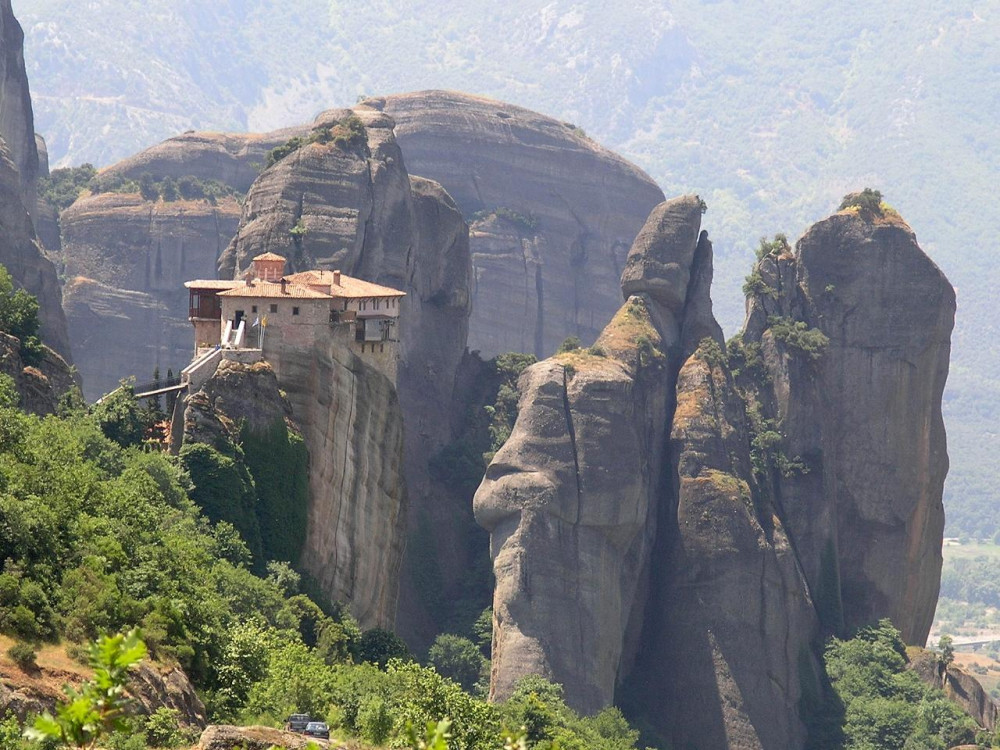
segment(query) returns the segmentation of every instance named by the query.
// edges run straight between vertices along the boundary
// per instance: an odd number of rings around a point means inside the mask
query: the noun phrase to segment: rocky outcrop
[[[981,727],[991,732],[996,730],[1000,708],[976,678],[953,664],[942,665],[939,653],[915,647],[908,647],[907,652],[907,668],[912,670],[928,685],[940,689]]]
[[[460,558],[449,570],[461,571],[464,540],[446,521],[454,511],[429,487],[428,460],[451,436],[452,395],[458,364],[465,348],[470,303],[468,228],[450,196],[435,182],[409,175],[393,133],[392,118],[363,106],[355,110],[333,110],[320,114],[306,143],[263,172],[248,193],[239,229],[222,258],[219,272],[224,276],[238,274],[256,254],[273,251],[287,258],[289,271],[325,267],[407,291],[401,310],[401,355],[397,380],[399,405],[406,417],[404,459],[411,514],[440,522],[446,539],[441,546]],[[375,607],[379,624],[394,607],[406,517],[398,514],[403,505],[401,478],[385,483],[389,497],[395,491],[399,509],[380,508],[382,518],[400,525],[376,546],[359,539],[335,551],[331,546],[338,539],[320,526],[310,531],[302,561],[307,568],[321,570],[328,594],[349,600],[356,617],[373,617]],[[379,387],[369,393],[352,390],[347,374],[360,366],[340,351],[325,352],[335,384],[330,408],[343,409],[338,399],[369,398],[385,404],[390,394]],[[376,570],[385,565],[396,572],[382,581],[387,598],[376,606],[358,598],[360,587],[347,584],[350,565],[368,571],[367,557]],[[311,484],[314,508],[326,496],[321,516],[345,519],[341,489],[331,487],[327,476]],[[315,474],[317,457],[325,455],[333,427],[317,415],[313,438],[303,422]],[[406,594],[400,629],[411,636],[414,622],[423,618],[423,603]],[[392,439],[381,442],[369,468],[378,472],[380,463],[401,471],[390,451],[397,447]],[[391,413],[386,424],[373,423],[375,430],[393,430]],[[365,484],[377,476],[357,474],[353,480]],[[340,560],[345,571],[335,572],[332,560]],[[283,385],[291,394],[299,385],[286,385],[279,367]],[[351,465],[332,469],[352,473]],[[310,392],[301,391],[304,404]]]
[[[406,498],[403,474],[403,419],[394,383],[358,357],[346,345],[333,341],[312,350],[285,349],[268,355],[292,408],[292,417],[301,430],[309,456],[308,486],[309,497],[305,539],[300,562],[331,600],[346,602],[362,627],[392,627],[395,619],[400,566],[405,538]]]
[[[169,177],[176,179],[185,176],[192,176],[204,181],[215,180],[242,192],[247,191],[262,169],[269,150],[308,131],[308,127],[299,126],[266,133],[238,133],[188,132],[166,140],[102,170],[101,176],[107,178],[139,179],[144,172],[160,178]]]
[[[774,476],[775,488],[811,588],[816,594],[827,631],[850,629],[889,616],[907,643],[924,643],[933,618],[940,577],[943,522],[942,489],[949,462],[940,402],[947,375],[956,293],[941,272],[921,250],[911,229],[892,211],[874,216],[860,215],[854,207],[815,224],[798,242],[794,253],[775,250],[760,261],[756,270],[762,284],[749,301],[743,342],[760,348],[767,383],[758,384],[764,417],[771,419],[782,440],[773,449],[791,464]]]
[[[658,205],[630,251],[627,267],[632,295],[603,332],[592,350],[563,354],[530,367],[522,377],[518,418],[510,438],[496,454],[475,497],[476,518],[490,533],[496,578],[491,697],[505,698],[523,674],[541,674],[563,683],[569,703],[589,713],[611,703],[621,663],[633,659],[648,593],[650,557],[656,536],[666,439],[671,404],[670,377],[680,366],[681,323],[699,237],[700,208],[693,196]],[[677,274],[669,277],[644,259],[668,255]],[[674,245],[658,242],[662,226],[674,227]],[[662,293],[672,281],[671,293]]]
[[[267,750],[274,747],[286,748],[288,750],[303,750],[313,744],[321,748],[331,747],[329,741],[307,737],[301,734],[260,726],[213,725],[204,730],[195,750]]]
[[[0,332],[0,372],[10,376],[20,397],[20,407],[25,411],[41,415],[55,413],[60,400],[68,391],[77,386],[70,366],[55,352],[47,347],[44,348],[44,357],[35,365],[26,365],[19,354],[20,344],[18,338]]]
[[[23,52],[23,30],[13,14],[10,0],[0,0],[0,93],[0,135],[7,144],[11,159],[18,172],[22,205],[29,209],[34,206],[37,180],[39,175],[39,158],[35,138],[33,115]]]
[[[122,377],[135,376],[141,383],[149,380],[156,366],[164,376],[169,368],[178,373],[191,359],[194,344],[188,317],[188,294],[182,283],[193,278],[216,278],[215,262],[237,227],[241,207],[232,199],[220,199],[215,205],[203,200],[147,201],[137,194],[104,193],[80,199],[61,214],[64,265],[67,278],[64,303],[74,352],[74,360],[81,373],[87,398],[93,399],[114,388]]]
[[[37,241],[32,223],[23,203],[18,173],[10,158],[10,153],[5,143],[0,138],[0,225],[4,230],[0,235],[0,263],[8,269],[17,286],[24,288],[37,298],[39,304],[40,336],[45,343],[66,358],[71,357],[65,317],[62,308],[61,292],[54,264],[46,257]]]
[[[620,305],[619,280],[627,251],[650,210],[664,198],[660,189],[640,169],[591,140],[573,126],[504,102],[448,91],[428,91],[368,99],[362,104],[389,114],[396,122],[395,134],[411,172],[436,180],[448,191],[472,225],[470,241],[474,271],[469,345],[489,356],[510,350],[548,356],[566,336],[575,335],[590,344]]]
[[[896,216],[842,212],[810,229],[794,250],[777,242],[750,277],[747,327],[727,353],[710,309],[711,245],[700,227],[699,200],[693,196],[664,203],[653,211],[630,251],[621,279],[627,301],[591,349],[558,355],[525,371],[518,418],[510,438],[493,459],[475,499],[476,517],[490,532],[496,582],[491,696],[502,699],[525,674],[542,674],[563,684],[569,704],[589,713],[615,700],[677,747],[802,748],[806,740],[803,696],[819,694],[819,635],[890,616],[909,639],[926,637],[940,570],[940,493],[946,462],[939,410],[955,303],[952,290]]]
[[[26,672],[16,665],[4,663],[0,665],[0,711],[4,716],[11,715],[23,723],[32,715],[55,711],[58,702],[66,700],[61,686],[67,684],[76,688],[90,676],[90,670],[73,664],[64,653],[59,652],[54,660],[48,653],[39,658],[37,668]],[[205,727],[205,708],[185,673],[180,669],[155,662],[145,661],[130,672],[126,688],[128,701],[126,710],[130,715],[149,716],[162,707],[177,711],[177,721],[181,728],[201,729]]]
[[[0,241],[0,263],[9,270],[16,284],[35,296],[39,303],[40,335],[44,342],[69,360],[70,352],[65,320],[61,305],[61,294],[55,267],[39,247],[29,212],[34,211],[39,169],[39,160],[34,131],[33,117],[23,54],[23,31],[13,15],[10,0],[1,0],[0,5],[0,226],[4,227]]]
[[[344,343],[332,342],[307,351],[289,348],[269,350],[267,362],[220,361],[216,372],[182,402],[184,439],[180,451],[195,484],[193,496],[211,519],[231,521],[247,540],[259,568],[265,558],[300,562],[331,600],[346,602],[363,627],[393,626],[405,529],[405,500],[402,460],[403,422],[395,389],[389,380],[350,351]],[[222,471],[228,494],[223,498],[217,485]],[[207,462],[209,471],[199,470]]]
[[[160,707],[177,711],[177,719],[180,727],[204,728],[206,724],[206,712],[205,707],[183,670],[176,667],[164,667],[143,661],[130,675],[127,689],[133,705],[133,712],[146,716],[153,715]]]

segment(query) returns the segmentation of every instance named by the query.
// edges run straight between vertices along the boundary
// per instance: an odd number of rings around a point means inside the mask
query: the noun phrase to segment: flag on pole
[[[262,327],[267,327],[268,318],[265,314],[261,322]]]
[[[259,316],[257,317],[256,317],[254,322],[253,322],[251,327],[258,327],[260,324],[260,320]]]

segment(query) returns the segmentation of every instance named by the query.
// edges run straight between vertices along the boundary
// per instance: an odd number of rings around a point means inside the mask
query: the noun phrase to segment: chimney
[[[286,280],[283,276],[280,281],[281,287],[281,294],[287,294],[286,287]]]
[[[341,271],[336,269],[333,273],[333,284],[339,287],[341,280]]]

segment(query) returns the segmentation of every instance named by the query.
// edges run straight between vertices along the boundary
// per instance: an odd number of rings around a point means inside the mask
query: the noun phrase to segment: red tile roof
[[[218,297],[251,298],[275,298],[298,299],[330,299],[331,295],[316,291],[300,284],[286,283],[283,290],[282,283],[256,281],[251,285],[244,284],[218,293]]]
[[[339,284],[333,285],[334,271],[324,270],[310,270],[286,276],[289,281],[297,284],[322,285],[330,289],[329,295],[339,298],[403,297],[406,293],[396,289],[348,276],[341,272]]]

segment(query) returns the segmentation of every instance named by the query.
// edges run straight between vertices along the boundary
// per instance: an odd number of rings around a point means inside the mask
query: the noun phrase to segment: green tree
[[[0,264],[0,331],[16,337],[20,343],[20,357],[28,364],[38,364],[45,354],[37,334],[40,326],[38,315],[39,308],[37,299],[22,289],[15,289],[11,275],[5,267]]]
[[[371,663],[383,670],[390,659],[410,659],[411,655],[405,643],[394,632],[381,628],[373,628],[363,633],[358,643],[357,656],[358,661]]]
[[[145,435],[145,420],[135,396],[134,384],[129,381],[122,381],[120,387],[104,398],[93,407],[93,414],[102,432],[109,438],[124,447],[141,445]]]
[[[428,661],[442,675],[454,680],[465,690],[471,692],[480,678],[487,663],[476,645],[470,639],[450,634],[439,634],[428,651]]]
[[[942,635],[939,641],[938,648],[940,652],[940,661],[943,666],[947,667],[954,662],[955,653],[952,636],[948,635]]]

